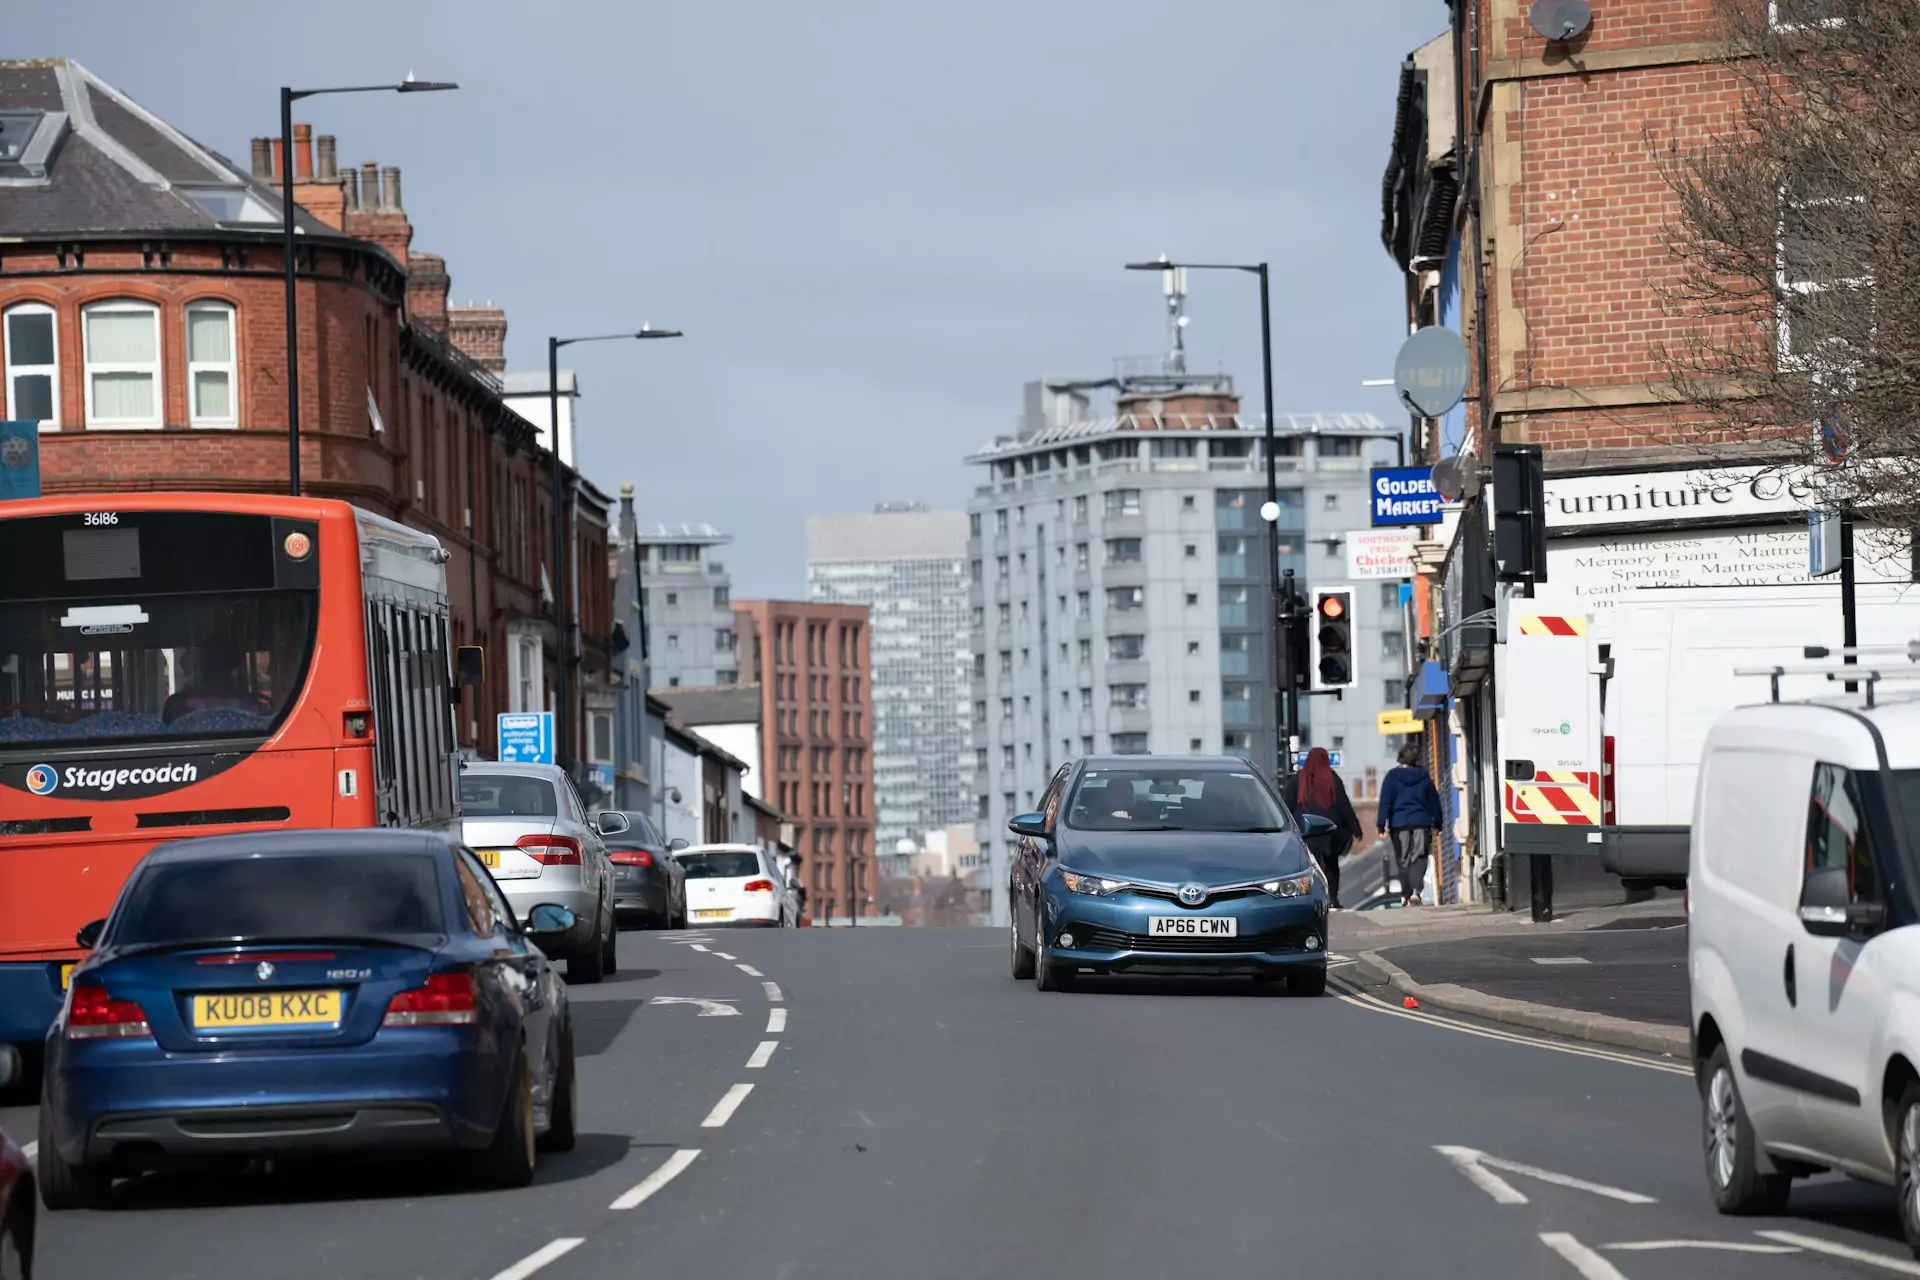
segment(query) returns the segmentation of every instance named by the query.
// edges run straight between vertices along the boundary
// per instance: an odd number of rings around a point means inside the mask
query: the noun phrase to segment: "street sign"
[[[1397,394],[1410,411],[1426,418],[1441,418],[1461,402],[1468,382],[1469,362],[1467,349],[1459,334],[1443,326],[1421,328],[1405,341],[1396,357],[1394,383]]]
[[[1841,416],[1844,406],[1837,406],[1823,414],[1819,421],[1817,434],[1822,452],[1829,463],[1837,464],[1845,460],[1853,448],[1853,433],[1851,425]]]
[[[1349,580],[1404,579],[1413,577],[1413,553],[1415,534],[1411,528],[1388,528],[1349,531],[1344,537]]]
[[[1443,499],[1428,467],[1381,467],[1371,469],[1371,523],[1373,527],[1433,524],[1440,522]]]
[[[1328,756],[1331,767],[1336,768],[1342,767],[1343,753],[1341,749],[1328,749]],[[1304,762],[1308,753],[1303,751],[1296,753],[1294,760],[1294,767],[1296,772]]]
[[[0,500],[37,498],[41,496],[41,486],[38,447],[39,422],[27,421],[0,421]]]
[[[1383,735],[1395,735],[1416,734],[1424,731],[1425,723],[1416,717],[1410,709],[1400,708],[1377,712],[1377,732]]]
[[[531,713],[500,713],[497,718],[498,760],[502,762],[551,764],[555,762],[553,716],[551,712]]]

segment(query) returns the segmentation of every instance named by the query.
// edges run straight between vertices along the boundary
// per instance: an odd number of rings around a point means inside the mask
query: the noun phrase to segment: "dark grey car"
[[[673,849],[686,847],[684,839],[668,843],[645,814],[634,812],[606,811],[597,816],[615,876],[614,898],[616,911],[623,920],[630,918],[650,929],[684,928],[686,923],[685,870],[673,856]],[[627,826],[618,830],[621,819]]]

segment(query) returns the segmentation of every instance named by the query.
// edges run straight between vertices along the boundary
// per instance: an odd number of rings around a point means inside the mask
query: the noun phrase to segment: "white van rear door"
[[[1588,615],[1574,606],[1560,607],[1545,601],[1518,598],[1509,605],[1503,667],[1499,677],[1503,846],[1520,851],[1580,852],[1590,833],[1597,838],[1600,821],[1600,758],[1599,678],[1593,671]]]

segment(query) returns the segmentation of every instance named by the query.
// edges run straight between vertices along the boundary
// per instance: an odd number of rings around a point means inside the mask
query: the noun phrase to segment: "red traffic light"
[[[1330,595],[1323,598],[1320,602],[1320,611],[1324,617],[1331,619],[1338,619],[1344,616],[1346,609],[1345,601],[1341,596]]]

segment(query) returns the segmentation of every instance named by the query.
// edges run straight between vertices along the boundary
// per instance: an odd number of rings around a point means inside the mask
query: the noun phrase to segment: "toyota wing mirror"
[[[1007,825],[1009,830],[1016,834],[1038,839],[1046,839],[1049,835],[1044,814],[1036,812],[1017,815],[1010,819]]]
[[[96,946],[103,932],[105,919],[98,919],[85,924],[76,932],[76,942],[80,947],[91,950]]]
[[[1298,817],[1303,835],[1310,839],[1333,835],[1337,830],[1337,825],[1329,818],[1316,814],[1303,814]]]

